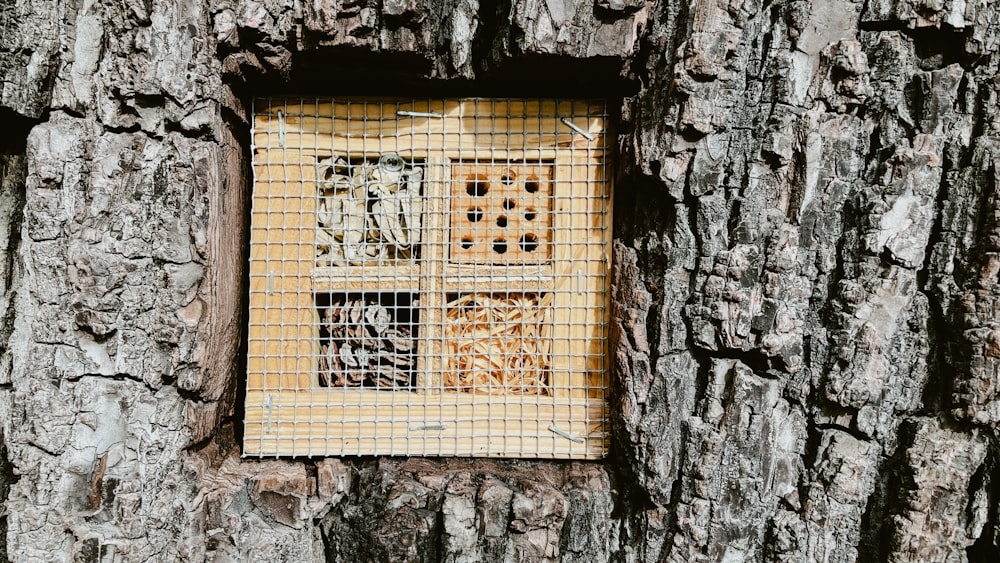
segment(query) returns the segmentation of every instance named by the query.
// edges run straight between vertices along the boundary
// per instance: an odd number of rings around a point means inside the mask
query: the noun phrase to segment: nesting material
[[[540,295],[534,294],[468,294],[448,303],[444,329],[445,357],[443,381],[446,388],[468,392],[499,395],[516,394],[550,394],[549,384],[552,293]]]
[[[420,198],[423,168],[409,165],[395,153],[384,153],[377,160],[367,159],[353,164],[341,157],[323,159],[318,163],[317,175],[320,200],[317,215],[317,266],[342,266],[372,264],[390,260],[409,260],[415,257],[420,234]]]
[[[347,299],[344,304],[333,304],[323,312],[323,324],[328,337],[322,347],[319,365],[321,386],[350,387],[368,386],[396,388],[410,387],[414,364],[415,344],[410,329],[396,324],[393,309],[380,304],[374,296],[366,299]]]

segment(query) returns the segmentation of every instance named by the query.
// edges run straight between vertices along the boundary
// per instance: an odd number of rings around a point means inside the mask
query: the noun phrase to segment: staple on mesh
[[[267,421],[265,431],[265,433],[270,434],[271,432],[272,421],[273,413],[273,395],[268,395],[266,408],[267,412]]]
[[[564,431],[553,425],[547,427],[551,432],[559,436],[578,443],[584,442],[584,438],[577,437]]]
[[[443,424],[425,424],[427,425],[408,426],[408,430],[413,431],[443,430],[447,430],[447,426]]]
[[[285,148],[286,129],[285,126],[284,112],[278,109],[277,114],[278,126],[278,144],[280,148]]]
[[[594,137],[589,132],[582,128],[578,126],[567,118],[564,117],[559,120],[567,126],[577,133],[578,133],[589,141],[593,141]]]
[[[418,117],[439,118],[443,118],[445,115],[435,112],[420,112],[404,110],[399,110],[395,113],[399,116],[408,117]]]

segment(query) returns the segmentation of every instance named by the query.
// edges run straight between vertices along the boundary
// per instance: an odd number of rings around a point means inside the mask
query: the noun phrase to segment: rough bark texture
[[[475,0],[55,1],[5,0],[0,12],[0,335],[5,343],[0,360],[0,494],[5,500],[6,556],[15,561],[271,560],[276,561],[993,561],[1000,554],[1000,8],[987,0],[513,0],[494,4]],[[243,460],[238,446],[248,155],[248,102],[255,94],[275,92],[607,96],[620,110],[613,300],[614,454],[603,463],[393,459]]]

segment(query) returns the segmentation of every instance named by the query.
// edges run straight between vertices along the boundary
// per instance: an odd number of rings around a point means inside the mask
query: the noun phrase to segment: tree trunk
[[[476,1],[357,0],[180,2],[8,0],[0,8],[0,312],[0,414],[0,494],[5,500],[6,558],[18,561],[775,561],[993,561],[1000,557],[1000,442],[1000,9],[987,0],[550,0]],[[249,101],[256,95],[277,93],[606,97],[619,111],[612,296],[613,454],[601,463],[390,458],[258,460],[240,458],[242,353],[249,162]]]

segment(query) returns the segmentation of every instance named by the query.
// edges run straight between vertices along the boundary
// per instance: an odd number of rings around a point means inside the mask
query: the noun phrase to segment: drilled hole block
[[[452,262],[479,264],[546,264],[552,260],[553,189],[551,164],[497,165],[481,163],[458,163],[452,169],[450,244],[450,258]]]

